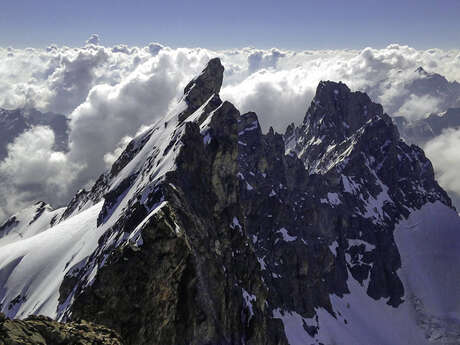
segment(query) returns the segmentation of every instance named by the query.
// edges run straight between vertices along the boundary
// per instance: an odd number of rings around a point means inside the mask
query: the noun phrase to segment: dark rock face
[[[192,92],[196,95],[187,102],[197,109],[205,102],[202,114],[194,121],[179,122],[177,131],[182,130],[182,135],[172,140],[162,155],[179,147],[175,161],[176,168],[159,181],[148,187],[152,191],[143,205],[136,195],[130,202],[132,207],[101,240],[99,248],[89,261],[101,263],[101,257],[108,257],[90,288],[85,288],[87,273],[93,267],[88,265],[73,276],[68,277],[61,288],[62,303],[72,295],[76,297],[68,317],[89,319],[118,330],[127,344],[286,344],[280,320],[273,320],[267,304],[267,290],[263,283],[260,268],[251,245],[240,222],[242,218],[238,175],[238,126],[239,112],[228,102],[222,103],[215,93],[219,89],[222,77],[210,75],[221,63],[211,61],[191,89],[186,87],[187,98]],[[103,214],[109,215],[115,201],[146,172],[141,171],[128,178],[128,182],[105,194]],[[142,246],[137,246],[131,241],[126,241],[121,245],[107,245],[108,237],[115,236],[121,240],[138,228],[142,234]],[[118,162],[128,161],[133,151],[130,144]],[[115,163],[110,178],[115,177],[120,163]],[[181,113],[190,115],[194,112],[189,108]],[[217,68],[220,74],[224,68]],[[205,94],[209,99],[201,98]],[[198,89],[201,84],[204,90]]]
[[[122,344],[120,337],[113,331],[104,327],[83,321],[73,322],[67,324],[63,324],[46,317],[40,316],[31,316],[24,320],[10,320],[0,313],[0,343],[7,345],[45,345],[49,344],[58,345],[89,345],[98,344],[102,345],[107,344],[113,345]]]
[[[330,239],[338,242],[337,259],[342,251],[349,260],[342,257],[341,267],[347,266],[353,277],[361,283],[369,277],[367,292],[369,296],[376,299],[387,298],[390,305],[396,306],[401,303],[404,292],[402,284],[396,272],[401,265],[398,251],[392,233],[396,222],[409,214],[409,209],[418,209],[427,202],[438,200],[451,207],[451,200],[435,181],[432,165],[419,147],[406,145],[399,137],[399,133],[388,115],[384,114],[380,106],[371,102],[367,96],[358,92],[352,92],[342,84],[331,82],[322,82],[300,128],[289,127],[285,135],[287,153],[297,155],[304,163],[306,168],[318,183],[314,191],[322,196],[320,202],[334,209],[326,219],[337,219],[335,228],[329,226]],[[350,245],[351,241],[357,243],[367,243],[374,247],[370,252],[360,245]]]
[[[179,121],[183,121],[192,113],[205,103],[212,95],[217,95],[219,92],[222,85],[224,68],[218,58],[214,58],[209,61],[206,67],[200,75],[188,83],[184,90],[184,98],[187,105],[187,109],[183,113],[179,115]]]
[[[104,201],[96,223],[107,228],[91,256],[73,265],[60,287],[58,317],[68,321],[82,319],[101,324],[118,332],[126,344],[288,344],[280,314],[291,311],[315,322],[301,326],[314,338],[319,329],[317,310],[322,308],[338,319],[331,301],[332,295],[343,296],[349,292],[347,281],[355,279],[372,299],[382,299],[394,309],[403,303],[404,287],[398,274],[401,260],[393,235],[396,223],[427,202],[440,201],[451,208],[450,199],[435,181],[431,164],[418,147],[405,145],[391,119],[365,94],[351,91],[343,83],[321,82],[301,127],[290,126],[284,136],[271,130],[263,135],[256,113],[240,114],[232,104],[222,101],[218,94],[222,82],[223,68],[218,59],[212,59],[198,77],[185,87],[183,102],[177,116],[166,118],[132,141],[110,170],[101,176],[91,190],[79,192],[62,215],[64,219],[97,202]]]

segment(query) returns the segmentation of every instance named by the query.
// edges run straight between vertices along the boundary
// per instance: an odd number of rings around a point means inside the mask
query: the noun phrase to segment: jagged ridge
[[[82,239],[76,244],[66,239],[63,245],[73,249],[84,243],[84,250],[62,254],[62,260],[55,264],[61,280],[45,299],[36,293],[36,283],[20,285],[14,272],[19,262],[0,254],[1,269],[22,292],[2,291],[5,308],[12,316],[45,311],[60,319],[85,318],[118,330],[127,344],[292,344],[310,342],[332,343],[351,338],[367,343],[365,336],[355,332],[366,328],[363,318],[348,316],[350,312],[366,314],[377,307],[383,320],[393,313],[414,322],[406,312],[411,282],[398,273],[404,268],[394,235],[401,221],[430,204],[440,205],[444,212],[452,211],[449,197],[435,182],[431,164],[420,149],[403,143],[390,118],[366,94],[352,92],[342,83],[322,82],[300,128],[290,127],[284,136],[272,131],[262,134],[256,113],[240,114],[232,104],[222,101],[218,95],[222,82],[223,68],[218,59],[213,59],[199,76],[186,86],[183,99],[174,111],[131,142],[110,170],[101,176],[90,191],[80,191],[66,209],[54,233],[74,231]],[[405,335],[399,324],[390,324],[392,331],[405,341],[423,343],[424,339],[420,334]],[[344,309],[342,304],[359,294],[365,308],[355,305]],[[349,323],[338,339],[334,326]],[[10,246],[20,256],[26,249]],[[40,260],[43,253],[27,252]],[[382,337],[391,345],[393,337],[387,335]],[[382,327],[381,334],[388,333],[389,328]],[[52,274],[34,279],[49,279]]]

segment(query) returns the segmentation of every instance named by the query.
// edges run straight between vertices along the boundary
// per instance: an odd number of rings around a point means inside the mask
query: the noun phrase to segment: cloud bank
[[[17,138],[9,147],[9,155],[0,165],[0,190],[5,197],[0,202],[0,211],[5,215],[37,199],[42,199],[56,206],[65,204],[80,187],[90,184],[116,157],[130,138],[145,126],[152,123],[165,114],[178,98],[187,82],[200,71],[210,58],[220,56],[226,69],[221,97],[233,102],[242,112],[251,111],[258,113],[264,130],[271,126],[281,132],[291,122],[300,123],[313,96],[319,80],[333,80],[346,82],[352,89],[368,92],[375,101],[382,103],[387,112],[405,116],[410,119],[420,118],[431,112],[442,110],[450,99],[413,89],[414,80],[425,78],[414,70],[421,65],[428,71],[444,75],[449,81],[460,80],[460,50],[422,50],[400,45],[391,45],[383,49],[292,51],[276,49],[263,50],[252,48],[217,51],[199,48],[171,48],[154,42],[144,47],[133,47],[122,45],[107,47],[100,45],[99,36],[93,34],[82,48],[50,46],[46,49],[26,49],[0,48],[0,107],[7,108],[33,107],[44,112],[48,111],[65,114],[70,120],[70,150],[66,153],[54,152],[50,143],[54,133],[45,127],[36,127]]]
[[[439,136],[428,142],[424,148],[425,152],[432,162],[436,172],[438,183],[450,194],[456,199],[460,199],[460,180],[458,172],[460,171],[460,130],[448,129]]]
[[[0,196],[0,219],[4,217],[18,211],[18,207],[29,204],[31,200],[44,199],[52,196],[53,201],[60,203],[66,203],[68,196],[68,189],[62,187],[74,179],[80,168],[68,159],[64,153],[53,151],[54,139],[54,133],[49,127],[37,126],[19,136],[8,146],[9,156],[0,163]]]

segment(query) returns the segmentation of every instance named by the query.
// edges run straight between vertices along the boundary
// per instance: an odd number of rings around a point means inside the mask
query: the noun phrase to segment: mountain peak
[[[222,85],[224,69],[219,58],[212,58],[207,64],[199,76],[190,81],[184,89],[185,100],[188,106],[194,109],[198,108],[214,94],[219,94]]]
[[[321,81],[317,88],[315,96],[305,116],[304,123],[311,128],[314,132],[321,133],[335,137],[339,140],[343,140],[365,124],[369,120],[377,116],[380,117],[384,114],[382,106],[371,101],[368,95],[359,91],[353,92],[343,82]]]
[[[328,80],[326,81],[320,81],[316,90],[316,96],[326,95],[335,94],[339,94],[340,92],[345,93],[347,94],[351,92],[347,85],[341,82],[342,81],[337,82]]]
[[[420,66],[414,71],[422,75],[428,75],[428,71],[427,73],[426,70],[421,66]]]

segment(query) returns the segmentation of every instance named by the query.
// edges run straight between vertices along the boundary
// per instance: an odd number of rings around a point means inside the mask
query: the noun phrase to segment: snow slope
[[[59,288],[67,272],[77,263],[86,259],[96,247],[98,239],[104,232],[104,227],[98,229],[96,225],[102,202],[68,219],[59,224],[32,237],[4,245],[0,250],[0,300],[6,315],[10,317],[24,317],[31,314],[42,314],[55,318],[57,314],[57,309],[59,294]]]
[[[398,223],[395,229],[395,238],[402,258],[402,267],[400,273],[405,289],[404,303],[396,308],[389,306],[384,299],[374,300],[366,294],[366,281],[362,286],[350,276],[347,283],[350,293],[341,297],[331,295],[332,307],[335,317],[323,309],[317,309],[317,319],[307,319],[292,311],[274,310],[274,317],[282,320],[290,345],[318,344],[335,345],[387,345],[458,344],[460,337],[460,218],[453,209],[449,208],[440,202],[426,204],[419,210],[413,211],[408,218]],[[318,333],[312,337],[303,326],[318,327]]]
[[[65,210],[65,208],[54,210],[48,205],[42,202],[39,202],[23,210],[19,213],[9,218],[2,227],[0,231],[0,247],[23,239],[31,237],[49,228],[53,222],[57,221]]]

